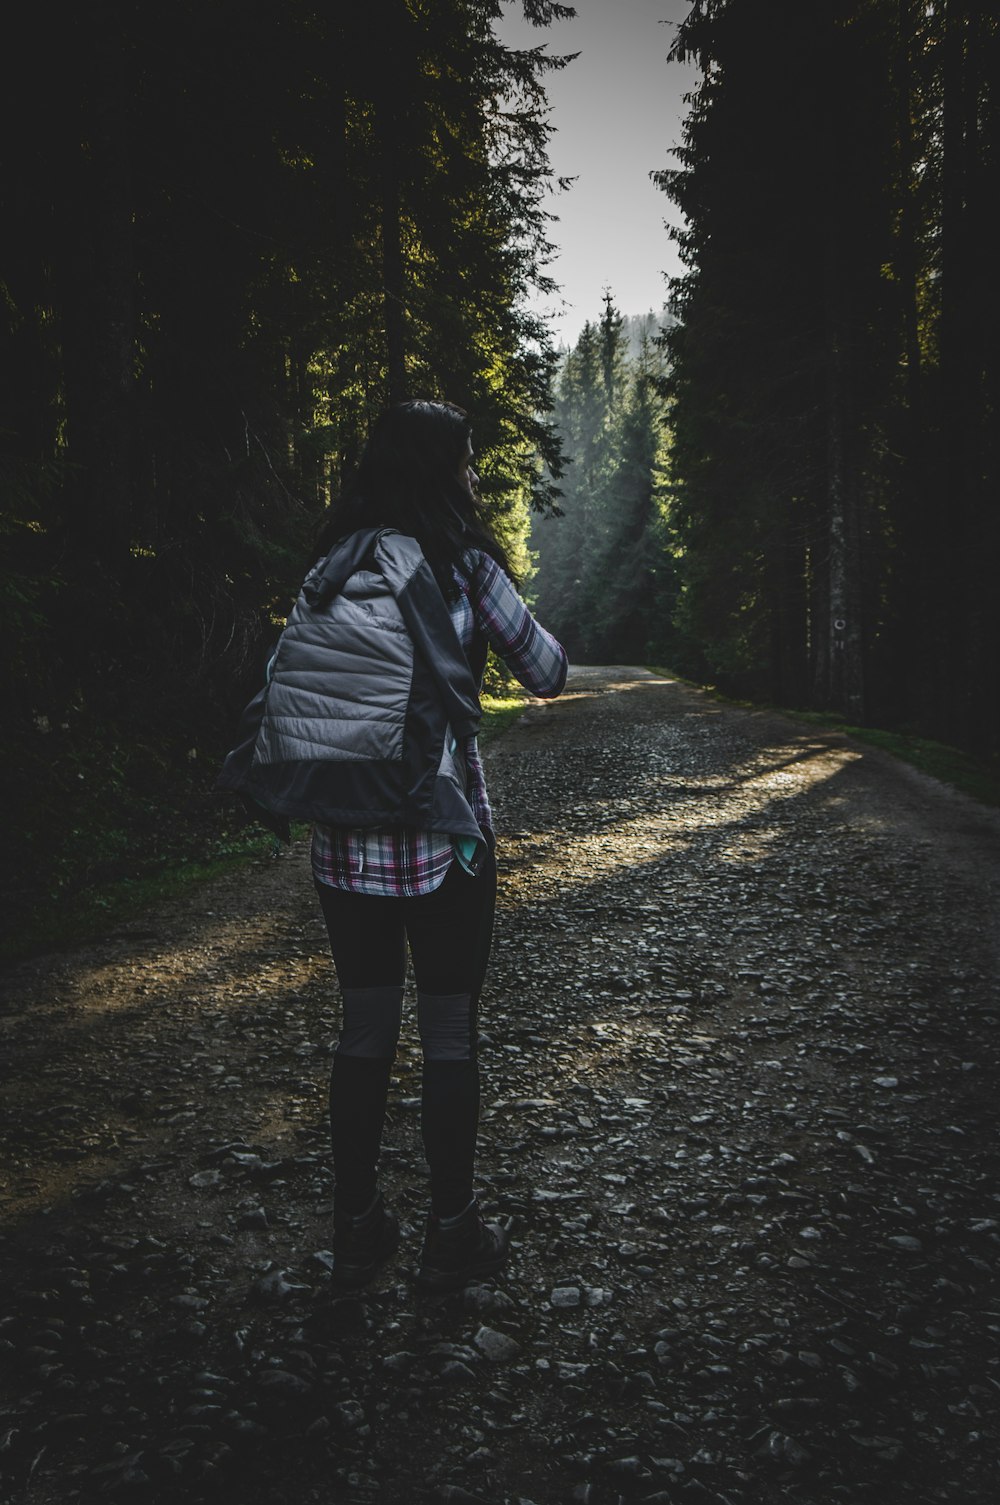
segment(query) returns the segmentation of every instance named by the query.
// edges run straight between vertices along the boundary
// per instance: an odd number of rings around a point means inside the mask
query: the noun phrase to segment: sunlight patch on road
[[[206,1003],[237,1006],[252,1004],[282,988],[293,991],[310,979],[318,967],[333,968],[324,936],[316,935],[315,947],[289,952],[282,924],[264,910],[256,916],[249,912],[228,920],[204,925],[185,939],[182,952],[170,945],[146,951],[141,957],[76,968],[72,988],[46,1004],[33,1003],[32,1011],[36,1020],[45,1011],[59,1014],[60,1034],[85,1025],[88,1016],[139,1014],[169,1005],[176,1011]]]
[[[781,765],[761,768],[759,762],[744,769],[736,768],[722,781],[717,775],[663,782],[664,797],[659,809],[608,821],[615,805],[608,800],[593,802],[597,830],[522,832],[530,853],[532,878],[574,884],[573,879],[591,881],[624,868],[648,865],[664,857],[689,850],[705,833],[731,831],[728,841],[711,846],[712,859],[750,865],[764,857],[773,842],[786,838],[786,822],[777,814],[782,806],[839,775],[847,766],[864,756],[851,749],[833,749],[820,744],[803,757],[801,746],[770,750],[772,759],[781,756]],[[634,809],[634,797],[621,801]]]

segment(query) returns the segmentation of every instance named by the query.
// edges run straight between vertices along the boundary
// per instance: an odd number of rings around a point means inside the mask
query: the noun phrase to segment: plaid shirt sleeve
[[[470,581],[469,598],[479,626],[496,652],[524,687],[540,698],[555,698],[564,689],[567,673],[567,658],[564,649],[534,618],[507,575],[493,559],[484,553],[478,556]]]

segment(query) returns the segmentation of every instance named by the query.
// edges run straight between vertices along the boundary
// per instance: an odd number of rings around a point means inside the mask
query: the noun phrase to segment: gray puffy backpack
[[[255,815],[286,841],[292,818],[351,828],[406,825],[476,840],[478,856],[486,849],[467,798],[462,741],[477,731],[480,715],[478,688],[439,585],[417,542],[392,529],[360,531],[341,541],[307,576],[271,661],[269,680],[243,713],[237,744],[226,758],[215,788],[242,795]]]

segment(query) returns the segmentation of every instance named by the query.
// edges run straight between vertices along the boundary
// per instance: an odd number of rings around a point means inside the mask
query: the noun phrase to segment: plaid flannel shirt
[[[501,567],[485,553],[470,550],[463,562],[465,569],[454,571],[460,594],[448,605],[461,643],[468,652],[477,633],[484,635],[524,688],[545,699],[559,694],[565,682],[568,661],[561,645],[538,624]],[[429,893],[440,885],[456,854],[447,833],[425,831],[406,826],[353,829],[315,825],[311,852],[315,880],[346,891],[389,897],[411,897]],[[468,776],[467,794],[474,814],[483,831],[492,831],[492,822],[482,765],[475,736],[463,744]]]

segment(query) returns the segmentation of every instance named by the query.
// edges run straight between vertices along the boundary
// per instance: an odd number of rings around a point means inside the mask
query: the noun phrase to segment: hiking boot
[[[509,1230],[496,1223],[484,1223],[477,1201],[473,1200],[463,1213],[454,1218],[442,1219],[432,1213],[428,1220],[423,1250],[416,1278],[417,1285],[427,1290],[442,1291],[456,1289],[475,1277],[497,1273],[502,1269],[508,1257],[510,1237]]]
[[[373,1277],[379,1265],[395,1252],[399,1243],[399,1227],[397,1218],[386,1209],[381,1192],[377,1192],[371,1205],[363,1214],[351,1215],[337,1210],[335,1201],[332,1282],[342,1288],[361,1287]]]

